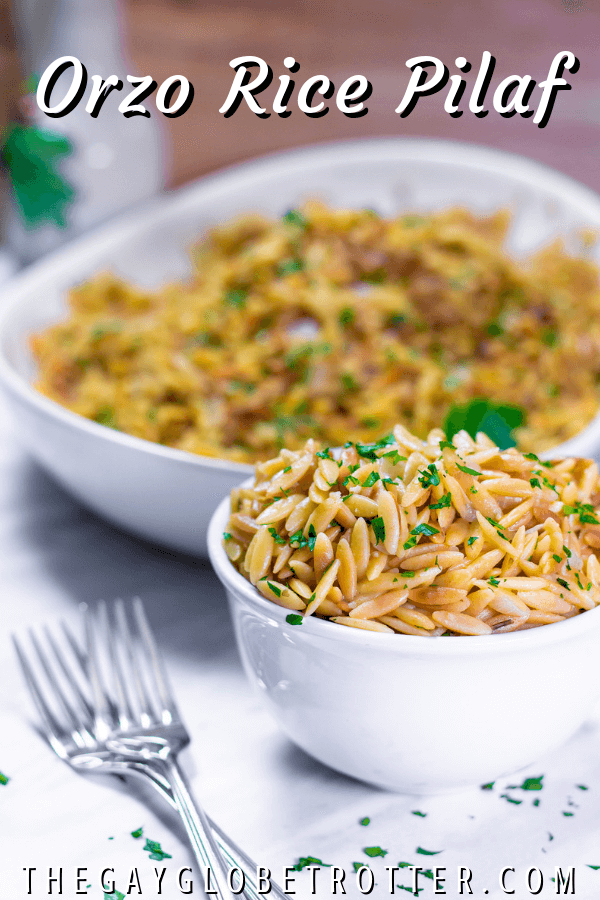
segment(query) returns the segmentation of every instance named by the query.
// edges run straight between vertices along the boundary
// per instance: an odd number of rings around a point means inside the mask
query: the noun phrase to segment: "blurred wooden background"
[[[529,155],[556,167],[600,190],[598,127],[600,123],[600,3],[596,0],[426,0],[417,3],[404,0],[246,0],[242,2],[186,0],[122,0],[126,43],[133,65],[141,74],[150,74],[159,82],[171,74],[185,74],[195,86],[195,99],[188,113],[167,123],[172,139],[172,184],[179,184],[221,166],[276,149],[343,138],[379,135],[423,135],[473,141]],[[394,113],[410,74],[404,63],[410,56],[432,54],[442,59],[453,73],[455,57],[463,54],[474,68],[467,77],[472,84],[485,48],[498,58],[488,100],[503,76],[528,73],[539,82],[544,79],[553,56],[560,50],[571,49],[582,61],[579,73],[569,76],[574,90],[560,92],[549,125],[543,130],[518,116],[506,120],[493,111],[479,119],[468,112],[468,92],[462,102],[467,111],[457,120],[442,111],[445,92],[420,100],[414,112],[404,120]],[[244,105],[228,120],[217,112],[226,97],[234,71],[227,65],[233,57],[249,54],[263,57],[274,70],[273,85],[260,97],[273,99],[284,57],[291,55],[301,64],[296,83],[315,74],[327,74],[338,87],[350,74],[363,73],[374,85],[367,116],[348,120],[334,106],[324,118],[310,119],[292,105],[290,118],[257,118]]]

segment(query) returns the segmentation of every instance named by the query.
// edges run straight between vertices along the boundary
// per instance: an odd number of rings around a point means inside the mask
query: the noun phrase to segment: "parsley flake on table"
[[[432,880],[434,879],[434,875],[432,870],[430,869],[419,869],[420,873],[425,877]]]
[[[147,838],[143,850],[149,853],[149,858],[153,860],[161,861],[165,859],[172,858],[171,854],[169,854],[162,850],[161,844],[159,842],[153,841]]]
[[[365,852],[368,856],[372,858],[379,857],[385,857],[389,851],[383,850],[380,846],[364,847],[362,852]]]
[[[600,865],[593,865],[587,864],[587,867],[593,870],[600,870]]]
[[[0,785],[6,785],[9,783],[10,779],[9,777],[0,772]]]
[[[437,855],[443,852],[444,851],[432,851],[425,849],[421,847],[417,847],[416,849],[416,853],[423,855]]]
[[[425,889],[423,888],[417,888],[414,892],[412,888],[413,887],[411,887],[404,885],[398,884],[397,887],[406,891],[410,892],[413,896],[417,896],[418,898],[419,893],[423,891]]]
[[[370,817],[363,817],[358,823],[362,826],[368,826],[370,823]]]
[[[523,800],[516,799],[507,794],[501,794],[500,797],[507,800],[507,802],[512,803],[510,804],[518,805],[522,804]]]
[[[544,777],[543,775],[536,777],[532,777],[526,778],[520,786],[520,789],[528,791],[535,790],[535,791],[542,790],[543,786],[542,781]]]
[[[415,810],[411,811],[412,814],[419,817],[425,817],[428,815],[427,814],[419,810]]]
[[[286,622],[291,625],[302,625],[303,621],[303,616],[298,614],[291,613],[286,616]]]
[[[331,867],[331,864],[324,863],[321,859],[310,856],[305,857],[299,857],[298,861],[292,868],[296,871],[301,871],[305,868],[309,866],[320,866]]]
[[[494,784],[495,786],[495,782],[492,782],[481,785],[481,789],[484,790],[493,790]]]
[[[104,892],[104,900],[125,900],[125,895],[121,892],[117,890],[110,893]]]
[[[386,533],[384,521],[382,517],[378,516],[371,520],[371,524],[377,543],[383,543],[386,537]]]
[[[537,798],[532,801],[532,805],[535,807],[539,807],[540,803],[540,802],[539,798]]]
[[[577,784],[576,787],[581,790],[585,791],[589,790],[588,786],[586,785],[581,784]]]
[[[140,838],[143,834],[143,827],[141,827],[131,832],[131,836],[134,838]]]
[[[573,817],[574,815],[574,813],[573,812],[563,811],[562,814],[565,817]]]

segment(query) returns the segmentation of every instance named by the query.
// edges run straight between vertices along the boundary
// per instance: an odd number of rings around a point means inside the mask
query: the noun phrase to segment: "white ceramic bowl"
[[[481,637],[428,638],[370,633],[311,618],[296,626],[286,623],[288,611],[267,600],[232,566],[221,544],[231,507],[227,498],[220,503],[209,526],[208,541],[210,560],[225,589],[233,618],[237,642],[246,673],[289,738],[318,760],[348,775],[389,789],[415,794],[446,792],[489,782],[534,762],[540,755],[564,742],[580,727],[600,696],[600,607],[563,622],[521,632]]]
[[[0,382],[15,413],[20,437],[33,456],[84,504],[126,530],[173,549],[203,555],[206,549],[206,526],[218,500],[251,471],[247,466],[203,458],[134,438],[84,419],[40,395],[31,386],[35,368],[28,346],[28,335],[65,316],[67,290],[100,270],[112,270],[136,283],[151,287],[189,272],[187,248],[206,228],[250,209],[280,215],[304,199],[317,196],[333,204],[374,208],[386,215],[402,210],[430,211],[461,203],[483,214],[506,206],[515,213],[509,246],[517,254],[525,254],[559,234],[568,235],[582,226],[600,228],[600,198],[580,184],[531,160],[475,146],[439,141],[393,138],[323,145],[270,156],[214,175],[125,216],[35,265],[4,289],[0,323]],[[591,427],[557,451],[600,457],[600,420],[595,420]]]

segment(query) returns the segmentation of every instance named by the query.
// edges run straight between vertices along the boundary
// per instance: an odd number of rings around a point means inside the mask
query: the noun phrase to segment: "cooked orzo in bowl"
[[[311,435],[329,446],[341,445],[350,437],[367,442],[399,422],[422,439],[456,408],[478,399],[504,406],[520,447],[539,452],[558,445],[581,432],[598,411],[600,368],[600,292],[597,266],[585,256],[590,240],[582,238],[580,257],[569,255],[558,241],[527,260],[514,260],[503,247],[510,218],[507,212],[482,217],[458,207],[427,214],[401,214],[388,219],[368,209],[339,209],[311,202],[277,219],[261,215],[243,216],[211,230],[195,248],[192,278],[155,291],[141,290],[108,274],[91,280],[70,292],[71,317],[34,336],[32,344],[38,366],[37,389],[80,415],[135,436],[186,451],[243,462],[267,459],[282,446],[299,450]]]
[[[441,429],[432,430],[423,441],[398,424],[389,435],[373,443],[349,442],[337,454],[310,439],[301,450],[282,449],[277,457],[256,465],[254,482],[232,491],[231,513],[223,539],[228,558],[265,598],[291,611],[287,622],[300,625],[312,614],[340,625],[372,631],[432,637],[446,635],[489,635],[525,630],[562,621],[595,607],[600,601],[600,481],[597,463],[576,457],[542,462],[535,454],[499,448],[482,432],[474,439],[462,430],[449,442]]]

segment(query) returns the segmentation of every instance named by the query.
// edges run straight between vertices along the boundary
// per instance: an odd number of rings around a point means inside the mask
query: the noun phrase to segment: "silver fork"
[[[177,757],[190,738],[180,718],[156,644],[139,598],[134,598],[128,615],[124,602],[116,600],[110,612],[105,603],[99,603],[95,611],[85,610],[87,655],[83,653],[69,629],[63,624],[63,637],[69,645],[69,655],[64,653],[48,629],[44,630],[46,650],[34,632],[30,632],[37,667],[45,676],[40,680],[19,641],[13,638],[24,675],[45,727],[46,736],[56,753],[75,769],[123,775],[129,773],[149,781],[180,814],[198,862],[210,872],[213,885],[220,900],[232,900],[233,896],[227,881],[228,872],[233,868],[243,870],[245,879],[244,896],[256,900],[258,895],[253,874],[257,865],[220,831],[193,799]],[[287,896],[271,881],[272,895],[280,900]]]

